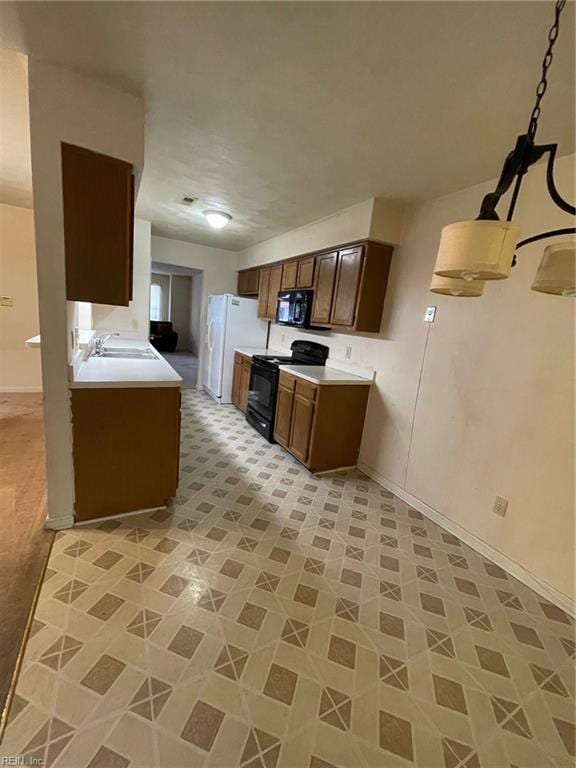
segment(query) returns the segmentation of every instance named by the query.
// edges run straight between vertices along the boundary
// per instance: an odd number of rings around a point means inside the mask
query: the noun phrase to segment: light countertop
[[[168,363],[152,346],[148,341],[118,338],[112,338],[105,343],[105,347],[123,347],[151,349],[155,355],[155,359],[130,359],[97,357],[91,356],[77,367],[73,379],[69,384],[71,389],[84,388],[126,388],[179,387],[182,379]]]
[[[331,367],[317,366],[279,365],[279,370],[288,373],[315,384],[322,385],[359,385],[370,386],[372,383],[372,378],[357,375]]]
[[[258,348],[242,347],[237,347],[234,351],[249,357],[252,357],[256,355],[267,355],[288,356],[292,355],[290,350],[282,351],[275,349]]]
[[[95,332],[92,330],[80,330],[78,334],[78,344],[81,348],[85,348],[91,339]],[[25,346],[32,348],[41,348],[41,338],[40,334],[35,336],[30,338],[25,341]]]

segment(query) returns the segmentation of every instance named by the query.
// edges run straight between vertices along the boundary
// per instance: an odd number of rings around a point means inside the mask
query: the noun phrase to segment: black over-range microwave
[[[276,322],[281,325],[305,328],[309,328],[313,294],[313,290],[292,290],[278,292]]]

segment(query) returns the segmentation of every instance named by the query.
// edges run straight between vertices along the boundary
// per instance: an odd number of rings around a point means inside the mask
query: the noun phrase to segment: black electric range
[[[255,355],[252,359],[251,375],[249,388],[246,420],[270,442],[273,442],[274,425],[280,365],[305,365],[324,366],[329,353],[329,348],[318,343],[302,340],[294,340],[291,345],[292,356],[260,355]]]

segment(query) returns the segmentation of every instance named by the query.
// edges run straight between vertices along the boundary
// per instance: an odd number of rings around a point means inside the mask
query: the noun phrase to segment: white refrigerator
[[[205,366],[204,389],[221,404],[228,404],[232,402],[232,385],[234,362],[234,348],[242,347],[266,348],[268,323],[257,317],[257,300],[238,297],[231,294],[209,295],[208,300],[206,335],[206,354],[207,362]]]

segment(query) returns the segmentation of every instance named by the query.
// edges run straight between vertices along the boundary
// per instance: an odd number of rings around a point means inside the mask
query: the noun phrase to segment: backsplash
[[[340,334],[329,331],[325,332],[319,332],[280,326],[272,324],[270,330],[269,347],[276,349],[289,349],[293,339],[305,339],[323,344],[329,347],[330,351],[329,356],[331,360],[373,369],[375,365],[374,357],[377,351],[377,344],[383,341],[379,338],[375,339],[346,334]]]

